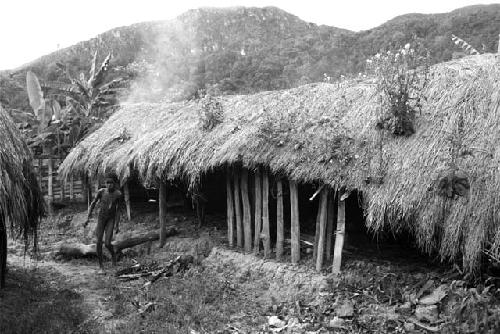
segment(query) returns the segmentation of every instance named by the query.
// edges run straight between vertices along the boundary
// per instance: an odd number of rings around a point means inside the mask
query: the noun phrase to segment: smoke
[[[173,20],[147,23],[142,33],[142,37],[146,44],[133,62],[126,66],[125,70],[132,78],[128,92],[121,97],[121,103],[154,102],[168,102],[180,100],[192,97],[200,87],[204,86],[203,80],[199,77],[203,67],[201,41],[197,33],[197,27],[193,23],[199,15],[199,10],[192,10]]]

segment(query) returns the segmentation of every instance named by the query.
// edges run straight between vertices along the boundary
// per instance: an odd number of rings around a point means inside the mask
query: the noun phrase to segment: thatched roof
[[[31,163],[31,153],[23,138],[6,112],[0,106],[0,215],[7,223],[10,227],[12,235],[23,237],[28,247],[28,241],[33,240],[36,247],[36,236],[39,219],[45,214],[43,200]]]
[[[395,137],[375,128],[381,113],[378,93],[370,80],[345,82],[340,84],[313,84],[290,90],[267,92],[246,96],[231,96],[219,97],[224,113],[223,121],[211,130],[203,130],[200,121],[203,108],[200,102],[165,104],[139,104],[123,106],[104,126],[81,143],[68,155],[60,170],[63,176],[86,171],[101,173],[108,169],[114,170],[123,177],[128,176],[128,166],[133,165],[144,179],[186,177],[194,179],[204,172],[225,165],[239,163],[251,168],[258,165],[265,165],[274,172],[302,182],[317,181],[337,187],[363,190],[368,225],[376,231],[388,227],[394,230],[406,229],[415,234],[421,247],[428,251],[438,250],[443,259],[454,259],[461,254],[468,269],[476,268],[483,248],[490,243],[500,247],[500,199],[500,174],[498,169],[500,156],[498,83],[500,76],[498,61],[495,55],[471,57],[434,66],[424,93],[422,109],[416,120],[416,133],[408,138]],[[470,181],[470,190],[466,196],[451,199],[438,195],[438,180],[455,165]],[[458,124],[462,126],[460,155],[453,160],[450,153],[453,134],[457,132]],[[383,184],[365,182],[383,178]]]

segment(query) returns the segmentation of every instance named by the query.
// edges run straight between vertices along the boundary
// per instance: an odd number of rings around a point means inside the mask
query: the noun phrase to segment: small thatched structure
[[[43,200],[31,163],[31,154],[26,144],[7,113],[0,107],[0,160],[0,286],[4,287],[7,250],[7,236],[9,228],[13,237],[22,237],[27,248],[31,242],[36,249],[38,223],[44,212]]]
[[[240,164],[250,170],[263,165],[272,172],[296,181],[323,183],[337,189],[356,189],[363,192],[364,206],[368,227],[376,230],[410,231],[424,250],[439,253],[443,260],[455,260],[462,255],[465,268],[471,270],[478,267],[484,248],[498,250],[500,246],[500,202],[497,197],[500,192],[500,131],[499,93],[500,68],[496,55],[473,56],[431,67],[430,79],[425,88],[421,111],[416,117],[415,134],[409,137],[396,137],[376,127],[382,113],[379,95],[371,79],[332,84],[315,84],[284,91],[267,92],[246,96],[226,96],[218,98],[223,111],[221,119],[210,129],[203,125],[207,108],[200,102],[124,105],[104,126],[81,143],[68,155],[60,170],[63,176],[90,171],[94,175],[112,168],[125,179],[132,165],[146,182],[160,178],[186,178],[194,182],[203,173],[224,166]],[[467,186],[454,190],[455,175]]]

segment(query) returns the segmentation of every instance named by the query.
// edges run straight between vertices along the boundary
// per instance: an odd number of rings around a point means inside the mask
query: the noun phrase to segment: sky
[[[499,3],[499,1],[467,0],[307,0],[185,0],[178,1],[160,0],[43,0],[0,0],[0,70],[12,69],[53,51],[93,37],[112,28],[145,21],[171,19],[190,9],[204,7],[254,6],[258,7],[276,6],[309,22],[328,25],[355,31],[373,28],[399,15],[410,13],[437,13],[448,12],[454,9],[475,4]]]

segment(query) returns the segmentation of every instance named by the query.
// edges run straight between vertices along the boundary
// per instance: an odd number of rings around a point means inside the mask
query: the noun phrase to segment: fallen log
[[[71,244],[62,244],[56,252],[55,255],[57,256],[70,257],[72,258],[90,256],[96,256],[96,245],[92,244],[88,245],[80,243],[73,243]],[[151,232],[144,234],[140,235],[131,237],[123,240],[113,241],[112,243],[114,250],[116,254],[120,254],[124,249],[129,248],[148,242],[159,240],[160,236],[158,232]],[[166,230],[166,237],[174,236],[179,232],[173,227]]]

